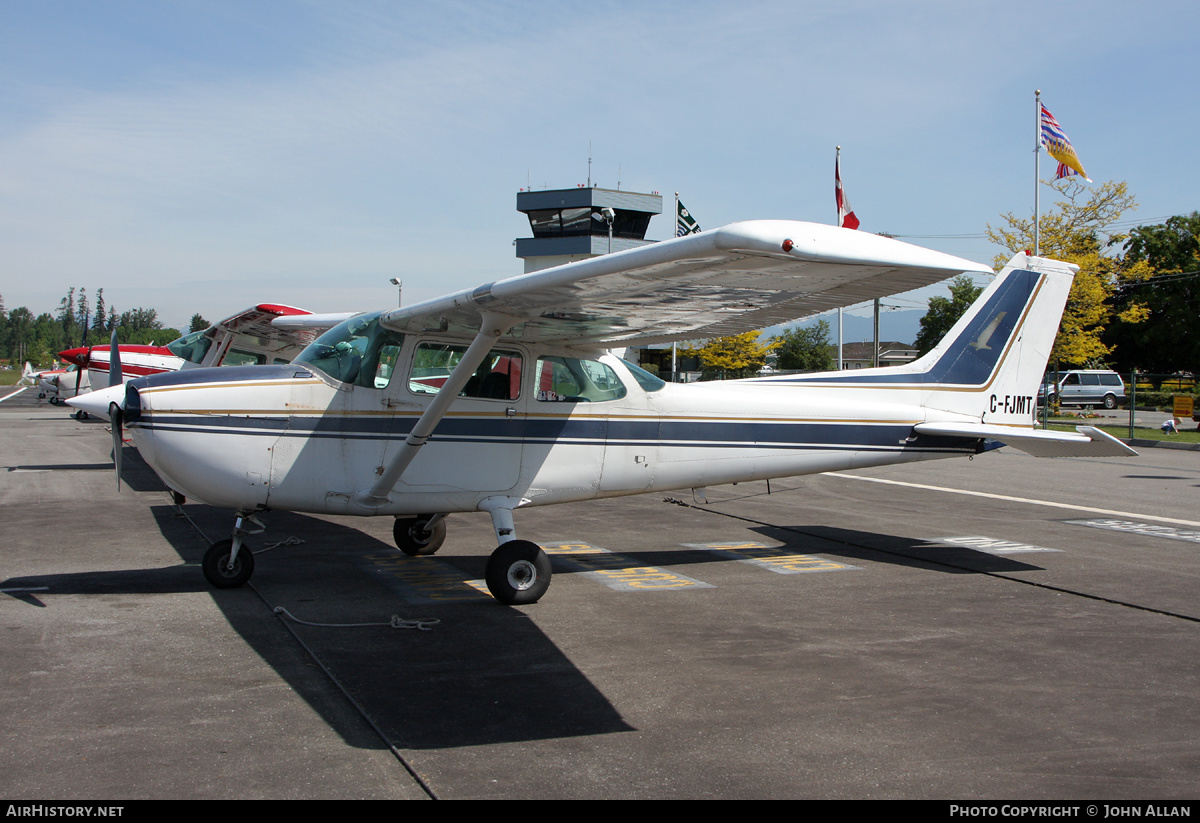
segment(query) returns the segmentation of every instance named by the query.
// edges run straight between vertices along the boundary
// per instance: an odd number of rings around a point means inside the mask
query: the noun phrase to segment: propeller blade
[[[109,386],[120,385],[123,381],[118,342],[116,329],[114,329],[111,336],[110,349],[109,378]]]
[[[76,366],[76,376],[74,396],[79,396],[82,376],[84,371],[87,367],[86,363]],[[87,363],[90,363],[91,350],[89,347],[87,354]]]
[[[109,404],[109,412],[113,442],[113,456],[116,473],[118,492],[121,487],[121,476],[123,441],[122,425],[123,421],[123,410],[115,401]]]

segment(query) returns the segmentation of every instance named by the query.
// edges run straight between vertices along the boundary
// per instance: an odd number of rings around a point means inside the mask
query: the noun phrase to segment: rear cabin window
[[[522,369],[522,356],[519,352],[496,349],[488,355],[467,382],[459,396],[482,399],[513,400],[519,398]],[[438,394],[453,370],[466,352],[466,346],[432,343],[421,343],[416,349],[409,381],[409,391],[420,394]]]
[[[615,371],[604,363],[598,361],[556,356],[549,356],[538,359],[535,378],[536,400],[544,402],[599,402],[624,398],[626,390]]]

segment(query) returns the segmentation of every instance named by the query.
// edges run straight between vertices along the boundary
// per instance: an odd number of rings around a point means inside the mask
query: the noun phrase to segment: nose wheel
[[[202,570],[209,583],[216,588],[235,588],[243,586],[250,578],[254,569],[254,561],[252,551],[242,542],[246,535],[260,533],[266,529],[253,515],[247,512],[237,512],[232,538],[214,542],[205,553],[202,563]],[[247,524],[253,524],[256,528],[249,528]]]
[[[253,554],[243,543],[236,556],[231,559],[233,540],[226,539],[214,543],[205,553],[202,564],[203,573],[210,584],[217,588],[235,588],[243,586],[250,578],[254,569]]]
[[[423,556],[435,554],[446,538],[446,526],[444,515],[435,514],[406,518],[400,517],[396,518],[393,529],[393,537],[398,548],[404,553],[411,556]]]

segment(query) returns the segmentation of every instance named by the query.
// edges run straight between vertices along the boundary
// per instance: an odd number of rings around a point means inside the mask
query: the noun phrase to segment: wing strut
[[[411,430],[396,456],[372,487],[358,491],[354,501],[368,508],[379,508],[389,504],[388,496],[422,446],[426,443],[454,400],[503,334],[519,322],[521,318],[484,311],[479,332],[445,382]]]

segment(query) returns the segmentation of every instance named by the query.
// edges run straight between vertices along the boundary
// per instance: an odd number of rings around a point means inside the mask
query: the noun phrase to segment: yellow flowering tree
[[[1079,367],[1100,364],[1111,350],[1101,339],[1106,327],[1115,315],[1126,323],[1137,323],[1146,318],[1147,312],[1145,305],[1131,303],[1118,314],[1114,314],[1112,298],[1119,284],[1145,279],[1151,275],[1151,268],[1143,262],[1126,262],[1115,252],[1128,236],[1110,231],[1124,213],[1137,206],[1125,182],[1110,181],[1091,189],[1072,177],[1049,184],[1063,198],[1040,219],[1040,255],[1079,265],[1051,356],[1052,360]],[[1009,253],[996,256],[996,266],[1000,267],[1015,253],[1033,249],[1033,220],[1020,218],[1010,212],[1002,215],[1002,225],[986,227],[989,239],[1007,249]]]
[[[779,344],[774,342],[766,344],[759,343],[761,331],[753,331],[737,335],[715,338],[698,347],[690,346],[682,348],[682,352],[687,355],[697,356],[700,360],[705,379],[730,379],[754,376],[765,366],[767,355]]]

